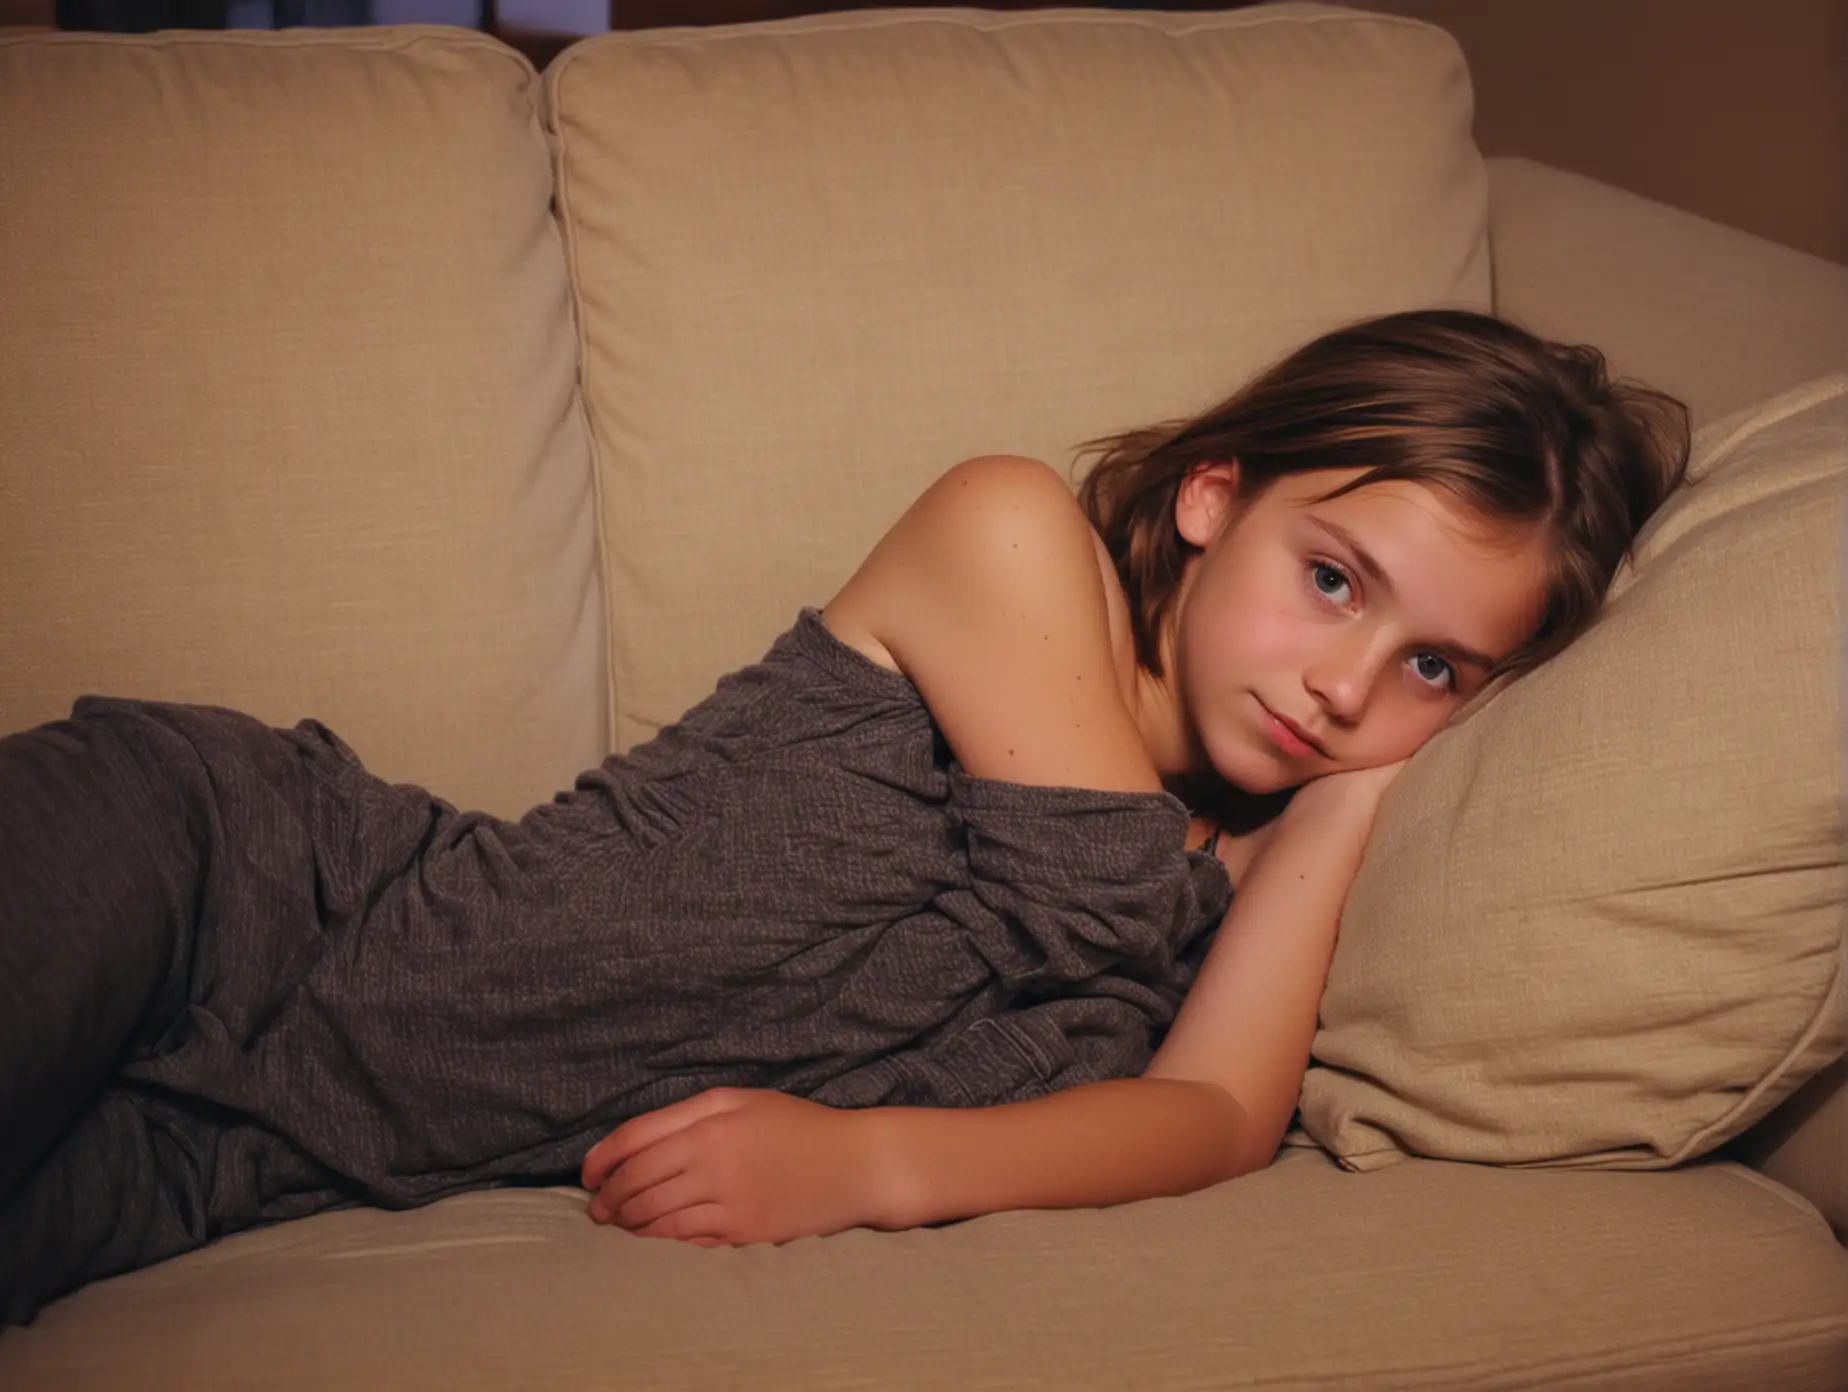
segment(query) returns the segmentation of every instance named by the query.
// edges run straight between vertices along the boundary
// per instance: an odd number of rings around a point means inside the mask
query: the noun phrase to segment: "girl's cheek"
[[[1313,627],[1300,600],[1292,596],[1274,596],[1269,604],[1254,607],[1248,629],[1253,646],[1274,660],[1305,655],[1313,645],[1314,635]]]
[[[1403,751],[1398,757],[1408,757],[1424,745],[1446,722],[1450,709],[1448,704],[1426,699],[1421,701],[1419,707],[1408,713],[1402,738]]]

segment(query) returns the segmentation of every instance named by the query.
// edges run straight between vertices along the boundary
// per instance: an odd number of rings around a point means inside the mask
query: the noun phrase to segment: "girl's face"
[[[1229,782],[1252,793],[1277,791],[1323,774],[1396,762],[1416,751],[1485,682],[1490,669],[1530,639],[1544,615],[1546,550],[1534,532],[1488,523],[1440,488],[1399,481],[1378,482],[1324,503],[1315,499],[1359,476],[1360,470],[1328,470],[1282,477],[1249,503],[1238,501],[1236,463],[1196,468],[1177,496],[1176,523],[1184,539],[1204,549],[1189,560],[1177,603],[1168,669],[1192,768],[1208,762]]]

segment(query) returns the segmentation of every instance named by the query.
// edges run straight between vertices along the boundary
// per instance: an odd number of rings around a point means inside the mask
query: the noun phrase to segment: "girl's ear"
[[[1175,507],[1175,522],[1178,532],[1185,541],[1202,549],[1209,547],[1237,511],[1239,491],[1239,466],[1236,460],[1203,462],[1191,466],[1177,493]]]

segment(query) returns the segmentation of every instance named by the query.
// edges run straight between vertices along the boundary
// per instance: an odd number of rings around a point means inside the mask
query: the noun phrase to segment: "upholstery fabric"
[[[283,727],[309,716],[337,724],[381,776],[422,784],[458,804],[516,816],[604,754],[604,641],[590,464],[562,247],[549,213],[552,179],[530,65],[500,44],[462,30],[413,27],[359,33],[38,35],[0,40],[0,429],[0,730],[61,718],[81,693],[230,705]]]
[[[465,1195],[410,1213],[339,1212],[235,1237],[153,1269],[89,1287],[0,1339],[0,1386],[85,1392],[152,1392],[232,1384],[249,1392],[310,1387],[613,1387],[1298,1388],[1329,1392],[1495,1392],[1516,1386],[1631,1392],[1769,1392],[1836,1387],[1848,1362],[1848,1258],[1810,1207],[1739,1165],[1703,1162],[1664,1174],[1529,1172],[1419,1160],[1369,1175],[1346,1174],[1317,1151],[1290,1151],[1268,1170],[1189,1196],[1102,1210],[1007,1213],[938,1228],[886,1234],[863,1230],[771,1248],[703,1249],[592,1225],[581,1190],[512,1190]]]
[[[1489,159],[1495,311],[1545,335],[1596,344],[1617,370],[1683,399],[1699,427],[1824,373],[1848,370],[1848,269],[1582,176],[1521,158]]]
[[[1736,1141],[1728,1152],[1812,1201],[1829,1220],[1839,1239],[1848,1244],[1848,1061],[1839,1060],[1821,1072],[1767,1118]]]
[[[1067,472],[1082,441],[1205,408],[1296,344],[1351,318],[1429,304],[1489,307],[1484,171],[1469,137],[1470,89],[1461,54],[1445,33],[1407,20],[1283,4],[1224,14],[868,12],[753,26],[601,36],[572,47],[545,75],[583,342],[583,373],[603,488],[616,748],[647,737],[762,649],[800,603],[825,603],[910,501],[949,465],[976,453],[1020,452]]]
[[[1594,628],[1552,663],[1479,701],[1421,751],[1391,791],[1348,901],[1302,1096],[1302,1128],[1351,1167],[1370,1170],[1410,1153],[1482,1162],[1652,1168],[1690,1159],[1745,1131],[1848,1045],[1841,766],[1842,537],[1848,468],[1848,376],[1828,376],[1709,426],[1698,436],[1689,481],[1649,523]]]
[[[1491,191],[1490,229],[1497,310],[1543,332],[1598,344],[1616,370],[1673,392],[1689,404],[1697,424],[1709,422],[1823,373],[1848,367],[1848,270],[1581,176],[1516,157],[1487,159]],[[1848,1068],[1831,1066],[1734,1144],[1735,1153],[1818,1203],[1848,1240]]]

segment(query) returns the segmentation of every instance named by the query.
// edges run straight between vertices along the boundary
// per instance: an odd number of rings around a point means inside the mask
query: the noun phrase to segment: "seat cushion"
[[[1198,15],[1087,12],[870,11],[751,26],[604,35],[573,46],[545,74],[559,169],[559,211],[570,245],[609,551],[616,745],[624,749],[677,717],[727,671],[756,658],[804,603],[826,603],[903,509],[948,466],[975,453],[1026,453],[1068,470],[1082,441],[1205,409],[1285,350],[1350,318],[1431,304],[1489,308],[1485,172],[1469,137],[1470,86],[1459,49],[1441,30],[1402,19],[1288,4]]]
[[[508,48],[468,31],[411,26],[376,30],[27,36],[0,41],[0,732],[61,718],[85,692],[233,706],[283,727],[311,715],[334,727],[382,777],[423,784],[460,805],[517,815],[604,754],[605,668],[590,454],[576,387],[575,337],[532,67]]]
[[[1829,1392],[1848,1363],[1848,1258],[1810,1206],[1741,1166],[1718,1162],[1660,1174],[1528,1172],[1420,1160],[1366,1176],[1345,1173],[1318,1151],[1293,1149],[1267,1170],[1192,1196],[1100,1210],[1003,1214],[934,1230],[848,1233],[771,1248],[705,1249],[592,1225],[581,1191],[478,1192],[405,1214],[350,1210],[238,1236],[167,1264],[94,1286],[46,1309],[35,1326],[0,1336],[0,1386],[82,1389],[595,1386],[662,1388],[976,1386],[1296,1387],[1374,1392],[1513,1387]]]
[[[1486,697],[1421,750],[1391,791],[1347,902],[1302,1095],[1302,1127],[1319,1143],[1360,1169],[1390,1163],[1404,1153],[1511,1164],[1648,1167],[1682,1162],[1740,1135],[1848,1046],[1848,875],[1843,862],[1841,541],[1848,493],[1848,376],[1834,375],[1712,424],[1698,435],[1688,481],[1648,524],[1592,630],[1550,664]]]

